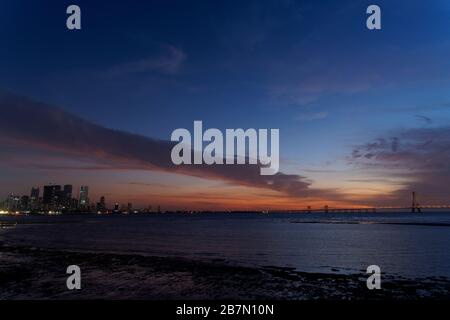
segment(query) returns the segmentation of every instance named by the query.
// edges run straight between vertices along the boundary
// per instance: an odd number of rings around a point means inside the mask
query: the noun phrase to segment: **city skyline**
[[[394,206],[390,205],[377,207],[361,206],[342,207],[340,206],[334,207],[326,204],[322,207],[314,207],[310,205],[300,205],[294,208],[270,209],[249,209],[224,210],[218,209],[214,210],[202,209],[175,209],[162,211],[160,205],[147,204],[147,206],[133,207],[132,202],[120,203],[113,199],[107,202],[104,195],[100,196],[98,203],[89,197],[89,186],[81,185],[78,189],[78,197],[74,196],[72,184],[59,185],[55,184],[42,185],[42,196],[40,192],[41,186],[32,186],[29,195],[21,195],[10,193],[4,201],[0,200],[0,209],[1,213],[38,213],[43,214],[56,213],[121,213],[180,212],[185,212],[189,213],[196,212],[245,212],[249,211],[266,213],[273,212],[304,212],[308,213],[315,212],[377,212],[377,210],[411,210],[412,213],[416,212],[421,213],[423,209],[437,210],[450,208],[450,204],[440,204],[420,203],[416,191],[411,191],[411,205]]]
[[[106,213],[120,210],[124,212],[124,208],[129,211],[133,210],[131,201],[124,204],[120,204],[114,201],[107,203],[104,195],[100,196],[97,201],[89,197],[89,186],[83,185],[79,186],[77,196],[73,192],[73,184],[60,185],[56,184],[48,184],[40,186],[32,186],[31,191],[27,194],[9,194],[5,200],[0,200],[0,209],[5,210],[4,212],[37,213],[51,213],[58,212],[71,213],[72,211],[83,212],[89,212]],[[145,210],[151,211],[151,205],[148,205]]]
[[[0,15],[0,35],[5,43],[0,53],[0,200],[11,194],[29,194],[28,186],[46,184],[48,180],[64,186],[65,181],[88,186],[94,199],[104,196],[117,202],[145,207],[151,202],[169,210],[275,210],[330,206],[335,207],[409,206],[411,191],[417,191],[423,204],[448,204],[450,192],[450,92],[450,41],[450,3],[440,0],[429,3],[414,0],[405,5],[400,1],[377,1],[382,10],[383,29],[367,30],[366,23],[368,2],[249,1],[239,6],[234,3],[137,1],[126,7],[119,3],[77,2],[83,13],[82,30],[68,30],[65,25],[67,1],[54,4],[47,0],[35,4],[20,0],[5,4]],[[197,119],[209,128],[277,128],[280,133],[280,171],[272,177],[259,176],[257,166],[175,166],[170,162],[171,132],[178,128],[190,128]]]

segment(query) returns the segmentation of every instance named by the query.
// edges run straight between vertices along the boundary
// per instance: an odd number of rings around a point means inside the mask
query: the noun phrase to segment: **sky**
[[[448,204],[450,200],[450,30],[450,3],[444,0],[426,1],[267,1],[49,1],[4,0],[0,6],[0,199],[11,193],[28,194],[31,187],[51,183],[90,186],[90,199],[95,202],[104,194],[108,203],[131,202],[136,206],[158,205],[167,209],[292,209],[327,205],[331,207],[409,205],[411,191],[416,191],[422,204]],[[170,162],[170,134],[177,128],[193,129],[193,120],[202,120],[204,128],[280,128],[280,173],[273,177],[261,177],[254,166],[204,166],[174,167]],[[381,7],[382,30],[368,30],[366,8],[373,3]],[[81,30],[68,30],[66,9],[71,3],[81,7]]]

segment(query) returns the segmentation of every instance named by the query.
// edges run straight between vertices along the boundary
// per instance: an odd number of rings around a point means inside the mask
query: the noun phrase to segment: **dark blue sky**
[[[0,12],[0,89],[57,106],[101,126],[166,140],[174,129],[181,127],[191,128],[193,120],[203,120],[205,127],[232,128],[280,128],[282,167],[283,172],[306,176],[316,188],[332,187],[350,194],[364,190],[366,195],[378,192],[390,193],[417,178],[395,171],[400,178],[393,182],[388,179],[380,182],[378,166],[392,166],[384,163],[356,164],[352,156],[354,149],[382,138],[396,137],[409,130],[423,129],[430,130],[448,126],[450,119],[450,2],[444,1],[162,1],[18,1],[2,1]],[[366,7],[375,3],[382,8],[382,31],[369,31],[366,27]],[[82,31],[66,30],[66,7],[70,4],[80,5],[82,12]],[[3,171],[12,179],[16,172],[9,168]],[[392,173],[383,172],[383,176],[391,177]]]

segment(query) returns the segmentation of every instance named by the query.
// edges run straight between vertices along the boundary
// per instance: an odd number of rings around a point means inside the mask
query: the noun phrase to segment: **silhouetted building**
[[[29,205],[31,210],[33,210],[38,209],[39,205],[39,200],[40,190],[37,186],[37,188],[32,187],[30,195],[30,201]]]
[[[69,201],[69,206],[68,204],[69,209],[75,209],[77,208],[79,203],[78,204],[78,199],[74,198],[71,198]]]
[[[30,197],[31,199],[35,198],[33,199],[39,199],[40,190],[38,186],[37,188],[32,187]]]
[[[19,210],[20,204],[20,199],[19,197],[14,195],[15,194],[10,194],[6,200],[6,202],[5,204],[7,209],[11,211],[15,211]]]
[[[21,197],[20,202],[20,208],[21,210],[25,210],[25,211],[30,209],[30,197],[25,195]]]
[[[61,196],[61,204],[66,207],[71,207],[71,203],[73,187],[72,185],[64,185],[64,187]]]
[[[61,190],[61,186],[57,185],[46,185],[48,186],[44,186],[43,199],[43,203],[47,210],[48,209],[55,209],[59,204],[60,206]]]
[[[82,186],[80,187],[79,196],[79,203],[80,207],[85,207],[89,205],[89,201],[88,194],[89,189],[88,186]]]
[[[100,212],[104,212],[106,211],[106,207],[105,198],[103,195],[100,199],[100,200],[97,204],[97,211]]]

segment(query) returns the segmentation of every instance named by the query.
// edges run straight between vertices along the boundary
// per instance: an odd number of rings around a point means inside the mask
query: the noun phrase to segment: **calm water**
[[[147,255],[178,256],[200,259],[223,259],[232,263],[255,266],[285,266],[311,272],[337,272],[330,269],[337,268],[341,272],[358,272],[373,264],[379,265],[383,272],[411,277],[422,276],[450,276],[450,213],[399,214],[339,214],[206,214],[186,215],[176,214],[113,216],[98,216],[0,217],[0,225],[18,220],[25,223],[12,228],[0,228],[0,241],[44,247],[110,252],[138,253]]]

